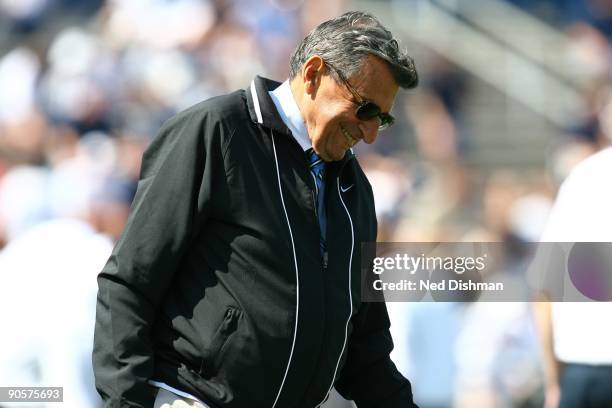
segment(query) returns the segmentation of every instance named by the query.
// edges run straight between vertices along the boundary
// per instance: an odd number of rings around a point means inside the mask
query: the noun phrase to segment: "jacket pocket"
[[[238,322],[241,312],[238,308],[230,306],[226,310],[222,321],[214,334],[209,347],[201,363],[199,374],[206,376],[215,374],[222,363],[225,352],[233,334],[236,332],[238,326]]]

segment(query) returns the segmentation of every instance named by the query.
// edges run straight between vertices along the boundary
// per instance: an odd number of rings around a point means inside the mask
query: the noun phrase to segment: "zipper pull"
[[[326,270],[328,265],[328,253],[326,250],[323,255],[322,264],[323,262],[323,269]]]

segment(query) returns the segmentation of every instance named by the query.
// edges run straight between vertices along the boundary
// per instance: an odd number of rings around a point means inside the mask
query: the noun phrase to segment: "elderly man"
[[[392,35],[369,13],[351,12],[320,24],[304,39],[291,57],[290,79],[282,84],[256,76],[249,88],[203,102],[169,119],[144,155],[141,178],[128,224],[99,278],[94,356],[97,389],[108,407],[316,407],[324,402],[333,387],[360,407],[414,407],[410,383],[399,374],[389,357],[392,346],[385,303],[365,303],[360,300],[360,244],[377,238],[372,190],[350,147],[359,142],[374,143],[379,130],[394,124],[390,111],[399,87],[412,89],[418,80],[412,59],[400,51]]]

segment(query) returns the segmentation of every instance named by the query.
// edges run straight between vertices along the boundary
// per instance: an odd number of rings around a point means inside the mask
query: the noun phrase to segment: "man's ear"
[[[313,55],[305,62],[302,68],[302,76],[304,83],[304,87],[306,94],[313,96],[315,95],[318,88],[319,87],[325,66],[322,58],[317,55]]]

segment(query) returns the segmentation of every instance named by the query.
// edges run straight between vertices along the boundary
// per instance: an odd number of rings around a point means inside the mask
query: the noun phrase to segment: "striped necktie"
[[[315,190],[316,212],[320,229],[320,245],[321,255],[325,254],[326,246],[326,218],[324,200],[324,193],[325,191],[324,184],[325,162],[316,154],[312,148],[311,148],[306,151],[309,164],[309,168],[315,184]]]

